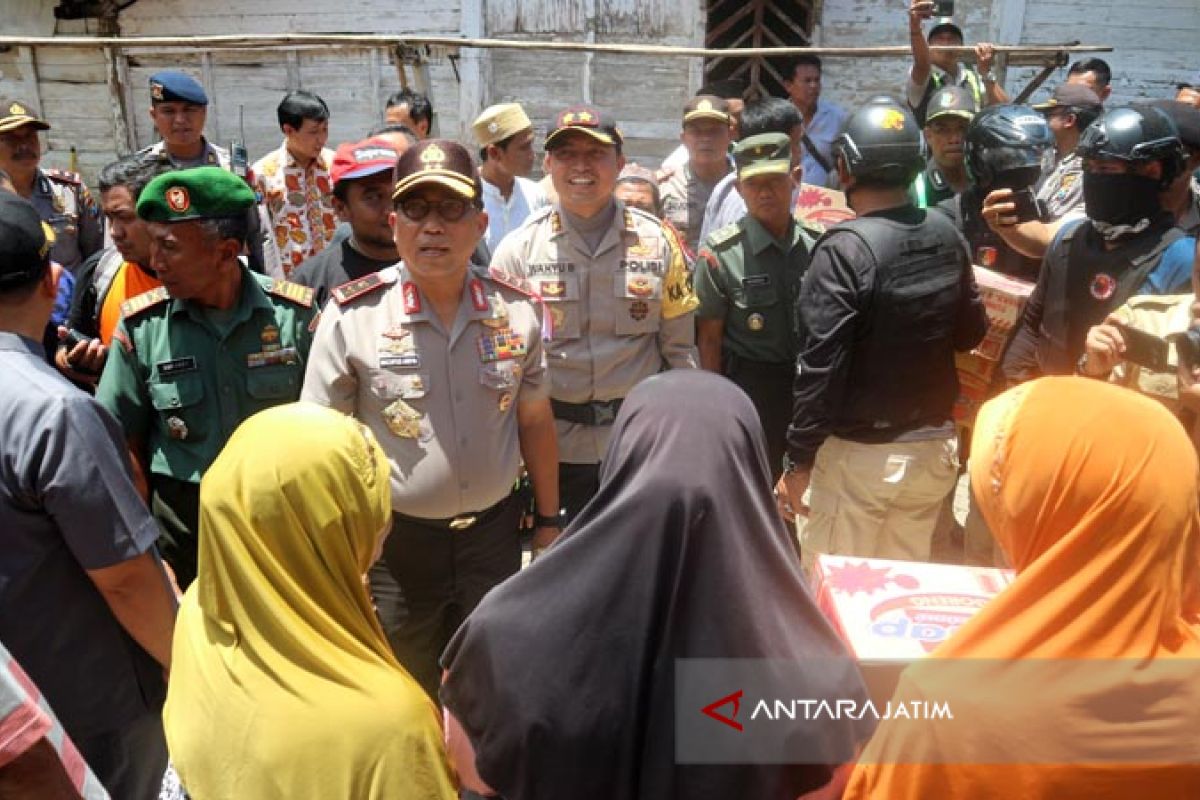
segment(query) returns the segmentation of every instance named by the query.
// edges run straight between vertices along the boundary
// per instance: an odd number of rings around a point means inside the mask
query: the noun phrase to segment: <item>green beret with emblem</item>
[[[152,180],[141,193],[137,205],[137,213],[140,218],[151,222],[168,223],[239,216],[256,203],[256,195],[243,179],[224,169],[214,166],[205,166],[164,173]]]
[[[790,138],[784,133],[765,133],[746,138],[738,142],[733,151],[733,156],[737,169],[738,179],[744,179],[765,174],[789,174],[792,168]]]

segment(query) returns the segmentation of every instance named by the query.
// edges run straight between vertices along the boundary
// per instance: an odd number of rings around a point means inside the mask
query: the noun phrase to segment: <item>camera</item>
[[[932,12],[934,17],[952,17],[954,13],[954,5],[953,0],[934,0]]]
[[[1200,326],[1193,326],[1186,331],[1172,337],[1176,352],[1177,360],[1179,364],[1190,370],[1200,366]]]

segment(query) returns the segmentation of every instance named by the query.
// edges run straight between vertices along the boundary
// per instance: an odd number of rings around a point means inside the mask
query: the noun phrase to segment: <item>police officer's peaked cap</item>
[[[475,200],[481,196],[476,172],[469,152],[457,142],[443,139],[430,139],[419,142],[405,151],[396,163],[393,174],[394,184],[392,195],[393,201],[400,200],[403,195],[422,185],[439,185],[452,191],[469,200]]]
[[[204,89],[198,81],[183,72],[167,70],[156,73],[150,77],[149,81],[152,103],[165,102],[185,102],[203,106],[207,106],[209,101]]]
[[[239,216],[256,203],[256,195],[242,179],[230,172],[215,166],[204,166],[165,173],[152,180],[141,193],[137,205],[138,216],[146,221],[168,223]]]
[[[15,194],[0,191],[0,291],[25,285],[38,277],[49,262],[49,254],[54,240],[32,204]]]
[[[50,124],[39,116],[38,112],[33,106],[21,100],[6,98],[0,100],[0,132],[11,131],[26,125],[30,125],[40,130],[47,130],[51,128]]]

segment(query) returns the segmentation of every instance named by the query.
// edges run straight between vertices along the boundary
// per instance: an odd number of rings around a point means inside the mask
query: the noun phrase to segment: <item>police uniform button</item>
[[[170,407],[180,407],[180,401],[178,398],[174,398],[169,402]]]
[[[173,416],[168,418],[166,422],[170,438],[180,440],[186,439],[188,433],[188,429],[185,422],[177,417]]]
[[[750,330],[755,331],[760,331],[764,328],[765,322],[763,315],[757,313],[753,313],[748,317],[747,324]]]

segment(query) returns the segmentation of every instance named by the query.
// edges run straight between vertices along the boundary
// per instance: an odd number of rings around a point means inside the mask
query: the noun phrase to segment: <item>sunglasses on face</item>
[[[447,199],[439,201],[431,201],[420,198],[409,198],[401,201],[396,205],[404,217],[413,222],[423,221],[435,209],[441,220],[448,222],[455,222],[463,218],[470,208],[470,203],[461,199]]]

